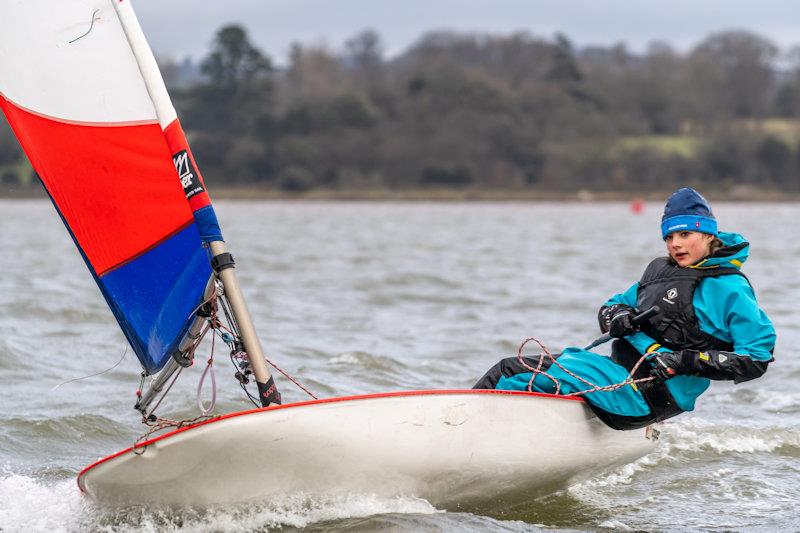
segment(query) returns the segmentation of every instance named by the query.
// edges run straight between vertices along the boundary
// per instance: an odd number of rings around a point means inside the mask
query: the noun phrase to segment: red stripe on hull
[[[192,220],[164,135],[158,124],[111,126],[70,124],[28,112],[0,95],[0,104],[24,150],[96,273],[100,274],[139,254]]]

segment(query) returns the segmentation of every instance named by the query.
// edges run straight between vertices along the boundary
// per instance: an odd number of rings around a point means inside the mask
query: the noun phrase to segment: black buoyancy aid
[[[730,267],[687,268],[671,264],[667,257],[661,257],[652,261],[645,270],[639,283],[637,295],[637,309],[648,309],[654,305],[659,306],[660,312],[642,325],[641,330],[661,345],[672,350],[690,349],[695,350],[717,350],[730,351],[734,348],[731,343],[704,332],[700,329],[693,303],[694,292],[704,278],[728,275],[740,275],[746,278],[738,269]]]

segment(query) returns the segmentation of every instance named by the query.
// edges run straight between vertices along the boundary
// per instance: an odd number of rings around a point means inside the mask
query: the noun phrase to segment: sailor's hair
[[[710,245],[710,254],[708,255],[712,256],[719,250],[724,247],[723,243],[719,238],[715,236],[711,242]]]

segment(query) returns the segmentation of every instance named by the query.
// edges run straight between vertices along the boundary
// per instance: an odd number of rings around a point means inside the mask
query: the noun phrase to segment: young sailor
[[[692,188],[682,188],[673,194],[666,203],[661,228],[669,256],[656,258],[646,268],[641,278],[626,291],[613,296],[601,308],[598,316],[601,330],[614,338],[611,358],[576,348],[568,348],[557,356],[558,365],[552,365],[546,356],[532,384],[532,391],[556,393],[555,379],[559,382],[561,395],[590,389],[581,377],[600,387],[623,382],[641,357],[648,354],[634,375],[634,379],[653,378],[636,386],[625,386],[612,391],[595,391],[584,396],[592,410],[607,424],[616,429],[635,429],[694,409],[696,399],[710,386],[710,380],[731,380],[738,383],[760,377],[773,359],[775,331],[768,317],[759,307],[751,285],[740,269],[748,257],[749,243],[739,234],[718,231],[716,220],[707,201]],[[502,360],[485,374],[473,388],[484,389],[526,390],[540,357],[524,357],[525,364],[514,357]],[[632,319],[637,313],[658,305],[659,313],[637,326]]]

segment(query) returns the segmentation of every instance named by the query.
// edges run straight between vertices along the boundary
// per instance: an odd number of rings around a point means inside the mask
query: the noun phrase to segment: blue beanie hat
[[[669,234],[678,231],[694,231],[714,235],[718,235],[717,223],[712,211],[705,198],[692,188],[681,188],[670,196],[666,203],[661,224],[662,238],[666,239]]]

